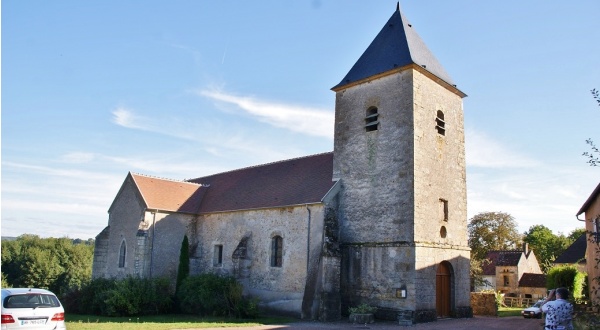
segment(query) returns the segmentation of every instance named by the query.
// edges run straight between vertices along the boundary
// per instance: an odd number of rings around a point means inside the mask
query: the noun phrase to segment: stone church
[[[259,298],[263,310],[309,319],[328,321],[339,320],[352,307],[365,303],[378,307],[376,318],[398,320],[403,324],[432,321],[439,318],[470,316],[469,267],[470,252],[467,235],[466,179],[462,98],[466,96],[455,84],[398,8],[341,82],[331,89],[336,93],[334,151],[330,152],[255,166],[183,181],[172,180],[131,173],[127,175],[109,210],[108,226],[97,236],[92,276],[121,278],[127,276],[176,278],[180,247],[185,234],[190,240],[190,274],[213,273],[234,276],[244,287],[244,293]]]

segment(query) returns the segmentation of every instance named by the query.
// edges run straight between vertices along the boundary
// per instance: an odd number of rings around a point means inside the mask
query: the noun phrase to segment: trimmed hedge
[[[203,275],[191,276],[183,280],[177,294],[180,310],[185,313],[201,315],[222,316],[230,316],[242,318],[253,318],[258,316],[258,308],[256,300],[243,297],[242,292],[242,286],[232,277],[219,276],[214,274],[201,274]]]

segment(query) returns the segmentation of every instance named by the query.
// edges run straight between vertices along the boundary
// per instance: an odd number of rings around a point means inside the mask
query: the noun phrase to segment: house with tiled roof
[[[585,233],[581,235],[568,247],[553,261],[553,264],[557,266],[563,266],[567,265],[572,266],[576,266],[579,271],[587,273],[586,259],[587,239],[588,235]]]
[[[600,268],[598,262],[600,259],[600,250],[599,246],[600,238],[600,182],[584,203],[576,214],[577,219],[580,221],[585,222],[585,226],[588,236],[586,242],[586,268],[588,276],[588,288],[598,288],[600,285]],[[600,290],[590,289],[589,296],[595,306],[600,306]],[[583,219],[579,217],[583,215]]]
[[[482,265],[484,284],[476,289],[476,291],[492,289],[491,290],[498,291],[507,295],[525,298],[539,299],[546,295],[546,277],[542,272],[534,252],[529,247],[525,242],[521,250],[515,250],[489,251]]]
[[[245,295],[256,297],[262,310],[308,319],[337,320],[352,307],[365,303],[377,307],[376,318],[398,321],[404,325],[450,317],[468,317],[472,315],[470,304],[470,252],[467,233],[465,144],[462,98],[466,96],[455,84],[415,31],[398,6],[374,40],[340,83],[331,88],[336,94],[333,152],[291,159],[185,180],[175,180],[128,173],[108,211],[108,225],[97,237],[92,276],[121,278],[127,276],[177,278],[180,246],[185,235],[189,238],[190,275],[213,273],[235,277],[242,285]]]

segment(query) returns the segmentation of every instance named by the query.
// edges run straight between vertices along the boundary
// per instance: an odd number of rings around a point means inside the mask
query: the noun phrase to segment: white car
[[[54,329],[58,330],[66,328],[64,320],[64,308],[55,294],[47,290],[31,288],[5,288],[1,290],[1,330],[18,329]]]
[[[542,316],[541,306],[543,301],[539,300],[541,301],[536,302],[534,305],[523,310],[521,313],[524,318],[541,318]]]

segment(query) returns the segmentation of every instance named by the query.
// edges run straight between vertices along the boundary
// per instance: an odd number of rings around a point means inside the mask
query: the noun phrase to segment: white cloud
[[[529,168],[509,168],[488,170],[471,166],[467,170],[468,204],[468,215],[469,219],[479,212],[498,211],[506,212],[514,216],[519,226],[519,232],[523,232],[533,225],[545,225],[556,233],[560,231],[567,234],[574,229],[583,227],[583,223],[576,220],[575,214],[598,182],[592,179],[598,177],[594,169],[583,165],[570,167],[560,164],[546,164],[533,170]]]
[[[153,128],[148,126],[148,119],[134,114],[132,110],[121,106],[112,111],[113,117],[112,121],[116,124],[128,128],[146,130],[150,130]]]
[[[237,96],[216,90],[205,90],[198,91],[198,94],[220,102],[224,102],[235,105],[247,113],[258,118],[261,121],[268,124],[295,132],[304,134],[332,139],[333,135],[334,113],[331,111],[294,105],[271,102],[250,97]]]
[[[538,161],[509,148],[498,141],[494,140],[482,132],[466,128],[466,161],[468,166],[488,168],[529,168],[541,165]]]
[[[61,158],[64,161],[68,163],[79,164],[88,163],[94,160],[94,155],[93,153],[83,152],[74,152],[63,155]]]

